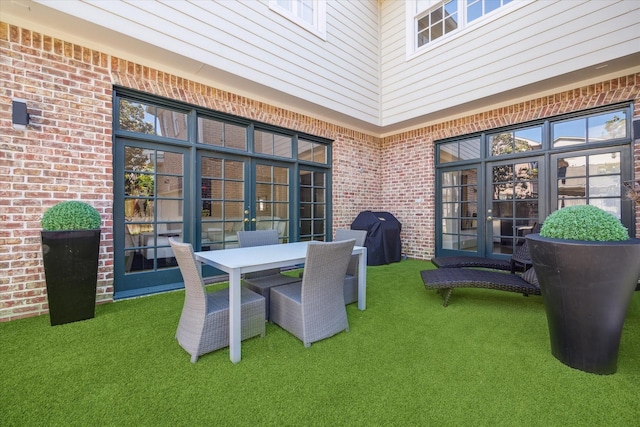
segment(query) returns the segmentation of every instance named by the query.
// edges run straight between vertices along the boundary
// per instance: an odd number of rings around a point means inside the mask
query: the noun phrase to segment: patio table
[[[301,264],[305,262],[308,242],[292,243],[228,249],[196,252],[195,255],[197,260],[208,265],[212,266],[229,274],[229,288],[230,308],[229,312],[230,344],[230,359],[234,364],[241,360],[241,303],[240,299],[241,285],[241,274],[246,273]],[[366,247],[354,246],[352,254],[359,256],[358,286],[358,309],[365,310],[366,306],[366,276],[367,254]]]

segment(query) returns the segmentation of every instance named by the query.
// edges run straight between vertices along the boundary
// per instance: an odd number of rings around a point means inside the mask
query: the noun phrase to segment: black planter
[[[564,364],[583,371],[599,374],[611,374],[616,372],[619,346],[623,326],[628,308],[640,274],[640,239],[617,242],[590,242],[544,238],[537,234],[531,234],[527,236],[531,257],[540,286],[548,322],[552,354]]]
[[[60,231],[41,231],[43,256],[45,274],[51,326],[93,318],[95,313],[99,247],[100,243],[100,229],[94,230]]]

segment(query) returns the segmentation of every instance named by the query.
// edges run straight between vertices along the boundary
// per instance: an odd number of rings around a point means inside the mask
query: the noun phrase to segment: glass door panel
[[[214,157],[202,155],[200,159],[201,217],[200,232],[200,244],[203,250],[211,250],[237,247],[237,231],[245,230],[245,200],[246,196],[245,173],[245,160],[240,160]]]
[[[440,173],[440,185],[442,193],[440,214],[442,230],[441,234],[442,238],[441,248],[446,251],[462,251],[476,254],[482,248],[480,234],[482,224],[478,217],[478,169],[474,167],[466,169],[447,171]]]
[[[609,212],[618,218],[622,218],[622,199],[621,152],[617,150],[605,153],[575,153],[552,157],[552,164],[556,169],[557,196],[554,210],[567,206],[590,204]]]
[[[486,253],[491,254],[500,254],[511,255],[517,245],[521,245],[524,241],[524,236],[530,233],[533,227],[539,220],[539,182],[541,158],[536,157],[511,162],[493,163],[488,166],[488,175],[491,179],[487,212],[486,217],[488,225],[487,230],[487,242]]]
[[[159,286],[168,285],[181,281],[176,260],[169,244],[170,236],[182,241],[185,234],[185,200],[187,193],[185,180],[188,151],[177,148],[166,148],[160,145],[128,142],[119,140],[116,146],[116,157],[122,160],[116,164],[116,176],[122,176],[122,180],[115,183],[123,197],[114,202],[114,219],[117,224],[114,228],[116,253],[115,266],[115,291],[120,295],[136,292],[149,286]]]
[[[326,236],[327,226],[326,210],[327,176],[325,172],[302,169],[302,167],[299,172],[299,196],[300,200],[299,205],[300,227],[300,241],[308,241],[313,240],[324,241]]]
[[[289,237],[290,205],[289,201],[290,189],[290,174],[289,167],[266,164],[254,163],[255,186],[255,190],[251,204],[255,216],[251,218],[252,228],[259,230],[265,230],[274,229],[278,231],[278,235],[281,242],[289,242]]]

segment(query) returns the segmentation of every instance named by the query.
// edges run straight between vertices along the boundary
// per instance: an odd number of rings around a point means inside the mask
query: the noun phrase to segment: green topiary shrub
[[[77,230],[90,230],[100,228],[101,224],[101,218],[99,212],[94,208],[86,203],[78,201],[65,201],[55,205],[47,210],[42,217],[41,223],[43,230],[48,231]]]
[[[572,206],[563,208],[550,214],[544,222],[540,232],[541,237],[573,240],[592,241],[620,241],[629,240],[628,229],[621,224],[620,220],[611,214],[601,209],[591,205],[581,205],[579,206]]]

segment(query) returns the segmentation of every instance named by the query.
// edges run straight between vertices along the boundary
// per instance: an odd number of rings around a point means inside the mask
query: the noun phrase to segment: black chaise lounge
[[[526,296],[531,295],[542,295],[536,279],[534,270],[532,268],[528,270],[521,276],[517,274],[511,274],[503,272],[460,268],[440,268],[433,270],[427,270],[421,271],[421,276],[426,289],[436,289],[444,298],[443,306],[447,307],[454,288],[465,287],[470,288],[484,288],[519,293],[521,293]]]
[[[426,289],[436,289],[444,298],[443,307],[447,306],[454,288],[465,287],[485,288],[517,293],[521,293],[526,296],[531,295],[541,295],[541,293],[529,253],[527,239],[521,239],[520,244],[515,247],[512,257],[508,260],[468,256],[435,257],[431,261],[439,269],[422,271],[421,275]],[[539,233],[542,224],[533,224],[532,233]],[[474,268],[479,268],[509,271],[513,274],[498,271],[480,270]],[[523,271],[522,275],[516,274],[516,270]]]
[[[512,257],[508,260],[485,257],[465,256],[452,256],[434,257],[430,261],[439,268],[484,268],[508,271],[515,274],[516,270],[525,271],[531,267],[532,265],[528,251],[528,246],[526,238],[523,238],[515,248]],[[539,233],[542,224],[537,223],[533,225],[531,233]]]

